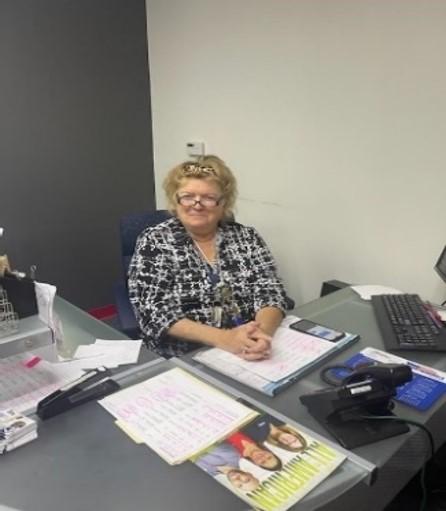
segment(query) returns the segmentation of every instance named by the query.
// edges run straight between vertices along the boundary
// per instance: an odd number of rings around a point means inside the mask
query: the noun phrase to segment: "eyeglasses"
[[[191,194],[186,194],[184,195],[177,195],[176,197],[178,204],[187,207],[193,207],[199,204],[203,207],[208,208],[213,208],[218,206],[222,202],[223,197],[219,197],[219,198],[211,196],[206,195],[202,196],[197,196],[200,198],[196,199],[197,195]]]

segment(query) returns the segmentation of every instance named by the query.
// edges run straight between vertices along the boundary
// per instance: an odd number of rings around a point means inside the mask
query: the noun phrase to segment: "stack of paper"
[[[37,426],[36,421],[17,412],[11,409],[4,410],[0,410],[0,454],[1,454],[14,449],[37,438]]]
[[[70,367],[77,367],[85,370],[92,369],[102,366],[110,368],[118,367],[119,365],[135,363],[137,362],[141,348],[142,340],[109,340],[97,339],[94,344],[84,345],[79,345],[72,360],[65,360],[64,364],[70,365]]]
[[[120,426],[134,438],[142,440],[171,465],[183,462],[253,419],[258,413],[197,379],[181,369],[175,368],[150,379],[109,396],[100,401],[101,405],[118,420]]]
[[[117,424],[136,442],[145,443],[170,464],[175,464],[190,460],[258,511],[286,511],[333,472],[347,457],[333,446],[274,416],[252,409],[180,368],[175,368],[105,398],[99,403],[117,419]]]
[[[35,411],[39,401],[56,390],[81,376],[84,372],[77,368],[72,368],[62,363],[54,364],[28,353],[23,353],[6,358],[0,359],[0,408],[5,409],[11,408],[23,414],[27,414]]]

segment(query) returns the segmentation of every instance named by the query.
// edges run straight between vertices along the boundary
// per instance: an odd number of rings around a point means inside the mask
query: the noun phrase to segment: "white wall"
[[[300,303],[318,297],[322,281],[333,278],[358,283],[377,283],[417,292],[430,300],[443,301],[446,297],[446,287],[432,269],[446,241],[445,215],[446,207],[445,137],[446,131],[446,0],[147,0],[157,204],[164,205],[161,183],[168,169],[186,158],[185,143],[189,140],[205,140],[208,151],[222,157],[235,171],[239,182],[238,221],[256,226],[272,248],[291,295]]]

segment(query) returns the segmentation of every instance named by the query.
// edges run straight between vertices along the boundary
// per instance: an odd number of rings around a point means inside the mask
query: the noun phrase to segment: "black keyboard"
[[[377,321],[381,331],[385,347],[389,350],[411,350],[434,351],[446,351],[446,330],[434,316],[432,310],[415,294],[397,294],[395,295],[380,295],[372,296],[371,300]]]

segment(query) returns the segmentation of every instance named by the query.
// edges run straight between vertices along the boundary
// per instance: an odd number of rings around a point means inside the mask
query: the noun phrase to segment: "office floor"
[[[446,447],[444,444],[435,456],[434,460],[428,463],[426,471],[426,486],[428,491],[427,505],[423,511],[446,511]],[[420,474],[419,472],[385,509],[385,511],[417,511],[421,510],[422,496]]]

